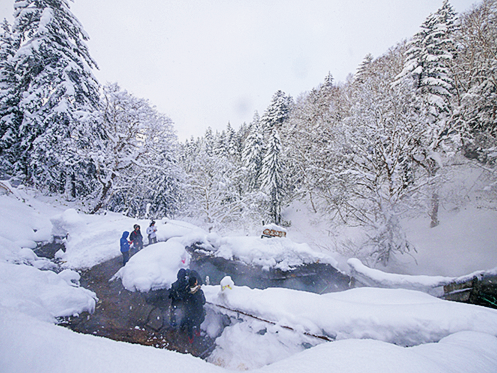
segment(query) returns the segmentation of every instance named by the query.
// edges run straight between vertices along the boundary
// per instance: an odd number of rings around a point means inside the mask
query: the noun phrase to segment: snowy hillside
[[[497,310],[441,300],[426,293],[412,290],[364,288],[322,295],[287,289],[272,288],[260,290],[235,285],[223,291],[219,286],[203,286],[207,301],[208,316],[202,327],[204,334],[217,337],[215,349],[206,361],[169,351],[78,334],[54,324],[58,317],[94,310],[97,300],[95,294],[78,286],[79,271],[120,255],[118,241],[123,230],[129,230],[136,222],[147,227],[148,221],[137,221],[118,214],[86,215],[77,212],[74,206],[65,206],[23,189],[0,197],[0,362],[3,372],[85,372],[89,371],[126,372],[167,370],[171,372],[189,370],[208,372],[223,372],[228,369],[270,372],[321,372],[333,370],[352,372],[497,372]],[[262,240],[258,237],[222,236],[181,221],[162,220],[157,223],[159,242],[137,253],[114,277],[132,292],[168,287],[175,280],[178,269],[187,265],[190,259],[184,248],[195,241],[210,245],[228,258],[235,254],[250,263],[264,263],[269,266],[313,259],[327,260],[348,271],[347,256],[323,249],[328,238],[317,229],[312,241],[305,242],[306,220],[295,216],[285,241]],[[418,252],[418,267],[404,266],[405,274],[415,275],[426,270],[431,273],[438,266],[457,276],[470,273],[455,273],[463,269],[488,270],[497,267],[492,252],[483,243],[491,239],[484,225],[478,224],[472,228],[475,251],[467,253],[463,249],[466,241],[453,239],[450,248],[461,254],[450,255],[449,248],[432,245]],[[52,234],[66,235],[66,252],[58,252],[58,274],[52,272],[56,265],[35,255],[37,242],[50,240]],[[451,224],[442,224],[439,229],[454,233],[467,224],[467,215],[461,211],[452,215]],[[494,219],[493,211],[469,210],[478,221]],[[474,255],[487,257],[486,265],[470,260]],[[223,329],[222,314],[231,317],[232,323]],[[422,265],[431,254],[432,266],[427,269]],[[391,275],[377,271],[381,282]],[[437,281],[440,277],[426,276],[426,280]],[[416,234],[420,241],[423,237],[421,228]],[[270,262],[271,254],[280,259]]]

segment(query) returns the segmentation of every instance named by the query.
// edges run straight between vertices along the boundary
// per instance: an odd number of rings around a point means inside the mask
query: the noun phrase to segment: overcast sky
[[[354,72],[367,53],[379,57],[398,42],[413,35],[427,16],[442,6],[442,0],[142,0],[75,0],[71,5],[72,12],[80,21],[90,37],[89,48],[100,69],[94,73],[101,83],[116,82],[136,96],[149,99],[151,103],[173,120],[180,140],[203,135],[208,125],[215,130],[225,129],[228,122],[236,129],[244,122],[250,123],[256,110],[262,115],[276,90],[281,90],[295,97],[321,83],[330,71],[336,81],[345,81],[347,75]],[[14,0],[0,0],[0,17],[12,20]],[[450,0],[457,13],[465,11],[479,1],[467,0]]]

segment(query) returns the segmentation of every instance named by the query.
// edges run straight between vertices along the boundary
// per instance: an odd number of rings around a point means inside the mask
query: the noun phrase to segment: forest
[[[207,128],[203,136],[180,143],[175,135],[174,120],[157,111],[147,99],[136,97],[117,83],[101,85],[91,71],[97,67],[86,45],[88,37],[80,23],[70,10],[68,0],[15,0],[13,24],[4,19],[0,36],[0,178],[16,186],[23,185],[79,205],[81,210],[93,214],[114,211],[133,217],[159,219],[163,217],[192,219],[211,230],[220,230],[227,226],[260,226],[261,222],[290,226],[292,221],[285,220],[284,208],[299,200],[330,225],[360,226],[369,234],[360,248],[370,259],[370,264],[386,264],[394,253],[406,253],[414,249],[407,239],[399,220],[410,214],[428,214],[432,228],[439,225],[439,206],[445,198],[460,199],[456,186],[450,183],[461,168],[484,170],[478,187],[487,194],[486,198],[496,200],[497,182],[497,0],[484,0],[465,13],[456,14],[448,0],[435,13],[428,15],[416,34],[375,58],[369,54],[345,82],[335,82],[331,71],[317,86],[294,98],[279,89],[263,113],[254,113],[253,120],[234,128],[229,122],[222,132]]]

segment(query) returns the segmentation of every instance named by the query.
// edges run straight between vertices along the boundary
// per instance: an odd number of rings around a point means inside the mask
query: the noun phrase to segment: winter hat
[[[182,268],[178,271],[177,275],[177,279],[179,280],[182,279],[185,279],[187,274],[186,270],[183,268]]]

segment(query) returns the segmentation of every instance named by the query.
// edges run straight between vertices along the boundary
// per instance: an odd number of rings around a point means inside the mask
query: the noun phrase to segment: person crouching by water
[[[149,224],[151,225],[146,229],[146,232],[148,236],[149,245],[153,243],[157,243],[157,237],[156,235],[157,229],[155,226],[155,221],[153,221]]]
[[[136,224],[135,223],[133,232],[130,234],[129,239],[132,243],[133,244],[133,248],[137,251],[143,249],[143,237],[140,230],[140,225]]]
[[[130,244],[127,238],[128,238],[129,232],[125,231],[125,233],[124,231],[120,240],[120,250],[123,256],[123,266],[125,266],[129,259]]]
[[[200,336],[200,326],[205,319],[205,314],[204,305],[206,302],[205,296],[197,279],[195,276],[190,276],[189,281],[189,291],[185,301],[185,325],[189,342],[193,344],[194,338],[194,332],[196,336]]]

